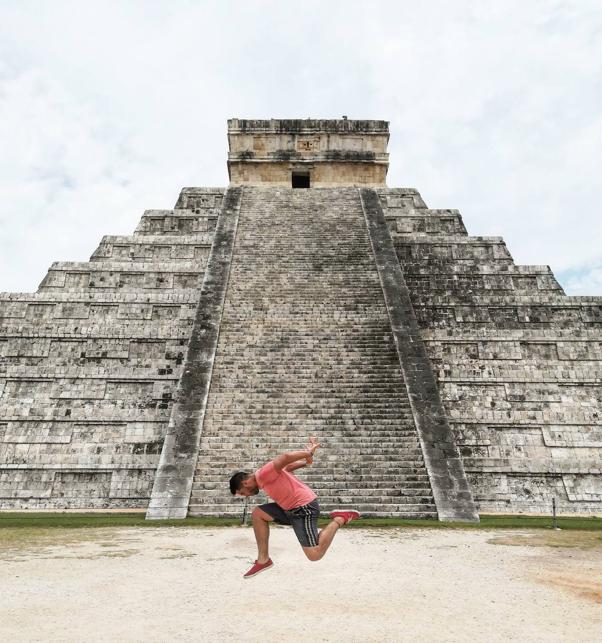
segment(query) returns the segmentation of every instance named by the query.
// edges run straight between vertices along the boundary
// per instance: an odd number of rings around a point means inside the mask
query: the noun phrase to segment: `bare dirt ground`
[[[565,641],[594,642],[602,639],[602,534],[598,532],[505,530],[495,531],[419,529],[342,529],[324,560],[312,564],[305,559],[290,528],[273,528],[270,542],[275,568],[247,581],[241,578],[254,556],[253,534],[250,528],[113,528],[105,529],[76,529],[0,530],[0,641],[205,641],[372,641],[376,642],[401,641]]]

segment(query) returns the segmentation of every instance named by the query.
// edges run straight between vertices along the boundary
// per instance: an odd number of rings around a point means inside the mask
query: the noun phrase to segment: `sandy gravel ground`
[[[367,530],[341,529],[327,558],[317,563],[306,562],[290,528],[273,528],[271,542],[275,567],[251,580],[241,579],[255,553],[251,528],[130,528],[122,529],[42,530],[17,537],[0,531],[0,641],[334,641],[547,641],[600,641],[602,637],[602,544],[600,533],[410,529]]]

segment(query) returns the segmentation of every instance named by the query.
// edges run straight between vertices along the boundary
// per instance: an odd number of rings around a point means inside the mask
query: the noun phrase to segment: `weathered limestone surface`
[[[389,138],[388,121],[349,120],[345,119],[331,120],[275,120],[230,119],[228,123],[228,136],[229,144],[228,167],[231,185],[279,185],[291,188],[291,173],[297,170],[306,172],[311,177],[311,187],[330,187],[359,185],[384,186],[388,167],[387,143]]]
[[[146,507],[172,407],[172,398],[181,374],[204,272],[223,195],[223,189],[196,189],[183,194],[176,210],[146,211],[134,236],[104,238],[89,262],[62,262],[53,264],[37,293],[0,294],[0,508],[103,508]]]
[[[218,222],[189,341],[186,359],[176,395],[147,514],[148,519],[185,518],[187,514],[194,473],[199,451],[199,442],[204,419],[221,321],[241,203],[241,188],[230,188],[225,195],[224,206]]]
[[[374,190],[364,188],[360,190],[362,205],[368,228],[377,267],[390,320],[391,327],[414,419],[440,520],[468,521],[473,522],[478,521],[478,516],[464,470],[463,465],[440,398],[434,373],[422,339],[407,287],[378,196]]]
[[[501,237],[469,237],[458,210],[430,210],[415,189],[386,189],[388,122],[345,120],[230,120],[229,127],[231,188],[216,188],[184,188],[173,210],[146,210],[133,236],[105,236],[88,262],[54,262],[36,293],[0,293],[0,508],[147,508],[154,482],[149,518],[196,514],[225,515],[238,513],[242,505],[230,496],[226,482],[234,469],[256,467],[284,449],[300,447],[308,435],[317,434],[324,444],[314,466],[303,473],[320,494],[324,508],[352,503],[366,514],[474,519],[474,512],[548,512],[554,496],[564,514],[602,512],[602,298],[566,297],[547,266],[516,266]],[[303,175],[313,189],[291,189],[292,181]]]
[[[561,511],[573,513],[599,513],[602,506],[602,299],[565,296],[548,266],[516,266],[501,237],[468,237],[457,210],[429,210],[415,190],[379,190],[414,308],[439,382],[442,398],[459,447],[479,511],[548,511],[555,496]]]
[[[389,319],[358,193],[354,188],[303,190],[276,188],[245,187],[213,374],[190,505],[191,514],[226,515],[241,512],[241,500],[231,497],[227,484],[229,475],[239,469],[253,470],[281,452],[301,447],[309,435],[317,435],[323,444],[313,466],[300,474],[315,488],[324,509],[352,504],[365,514],[436,517],[436,511],[390,327]]]

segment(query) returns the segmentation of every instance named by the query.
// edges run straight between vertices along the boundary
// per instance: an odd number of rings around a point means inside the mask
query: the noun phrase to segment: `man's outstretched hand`
[[[313,457],[316,450],[320,445],[315,437],[310,437],[307,446],[302,450],[289,452],[282,454],[273,460],[274,466],[277,471],[280,471],[286,468],[287,471],[292,471],[313,463]]]
[[[313,457],[316,451],[320,444],[315,437],[310,437],[308,443],[305,450],[309,453],[309,458],[308,456],[307,460],[308,465],[313,463]]]

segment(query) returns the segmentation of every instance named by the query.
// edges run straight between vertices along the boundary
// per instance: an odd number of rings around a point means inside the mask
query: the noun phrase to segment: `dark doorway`
[[[308,171],[299,171],[295,172],[292,172],[292,188],[310,188],[310,175]]]

